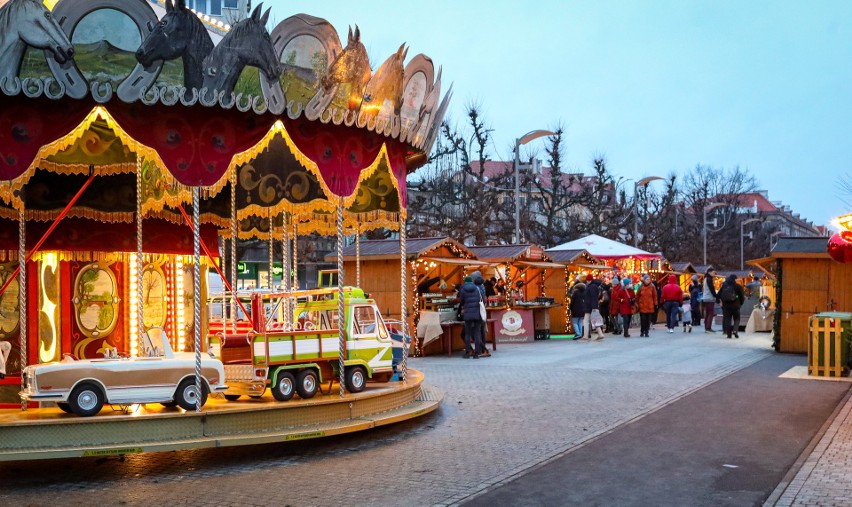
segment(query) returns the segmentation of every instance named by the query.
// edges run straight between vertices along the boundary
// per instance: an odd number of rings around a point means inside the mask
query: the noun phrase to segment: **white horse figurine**
[[[5,83],[7,89],[11,88],[10,84],[18,75],[25,51],[29,47],[50,51],[59,63],[63,63],[73,58],[74,50],[70,41],[59,25],[53,18],[51,13],[39,0],[10,0],[0,7],[0,83]]]

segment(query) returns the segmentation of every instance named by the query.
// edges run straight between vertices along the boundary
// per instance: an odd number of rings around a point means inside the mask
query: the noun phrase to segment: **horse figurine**
[[[360,30],[356,24],[354,34],[350,25],[348,36],[347,46],[337,55],[325,73],[318,82],[318,91],[309,102],[305,109],[305,117],[311,121],[318,119],[338,95],[348,98],[347,108],[349,112],[357,112],[363,97],[363,92],[371,76],[368,54],[360,39]]]
[[[0,83],[4,83],[8,91],[9,83],[17,79],[26,49],[30,47],[50,51],[58,62],[63,63],[74,58],[74,50],[71,42],[57,22],[53,18],[51,13],[39,0],[10,0],[0,8],[0,56]]]
[[[182,57],[184,73],[184,84],[187,89],[195,88],[200,90],[203,85],[203,61],[213,51],[214,45],[209,33],[199,18],[188,9],[185,0],[177,0],[174,4],[169,0],[165,2],[166,14],[159,22],[142,43],[136,53],[136,60],[145,67],[151,67],[158,60],[172,60]]]
[[[261,15],[263,3],[260,3],[249,17],[236,24],[204,60],[203,65],[203,86],[207,91],[209,100],[211,94],[213,97],[232,94],[240,76],[246,65],[257,67],[260,71],[261,85],[270,111],[277,114],[283,111],[286,105],[280,81],[280,77],[283,72],[283,67],[277,56],[269,33],[266,28],[271,9]]]
[[[396,53],[387,59],[380,67],[366,86],[361,107],[361,115],[365,114],[368,118],[378,115],[387,100],[393,108],[394,114],[398,116],[403,103],[404,63],[408,50],[403,43]]]

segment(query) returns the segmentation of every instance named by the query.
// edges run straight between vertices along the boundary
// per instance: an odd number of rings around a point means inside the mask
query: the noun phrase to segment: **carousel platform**
[[[23,412],[19,410],[0,410],[0,461],[11,461],[79,457],[93,457],[164,451],[260,444],[319,438],[365,430],[416,418],[437,409],[443,400],[443,392],[425,383],[422,372],[410,369],[408,382],[372,383],[363,392],[356,394],[347,393],[341,399],[336,382],[328,394],[319,394],[311,400],[294,399],[287,402],[277,402],[269,394],[257,399],[244,397],[234,402],[211,397],[200,414],[162,406],[158,404],[106,407],[98,416],[87,418],[66,414],[57,408],[38,408]]]

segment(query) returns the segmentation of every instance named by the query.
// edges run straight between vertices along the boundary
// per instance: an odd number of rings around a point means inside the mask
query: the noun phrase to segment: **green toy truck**
[[[338,291],[334,289],[318,289],[284,293],[255,292],[250,295],[250,321],[232,322],[210,322],[210,349],[224,364],[226,383],[229,387],[225,394],[226,399],[234,401],[241,396],[261,397],[268,387],[277,401],[289,401],[297,392],[302,399],[312,398],[325,380],[331,383],[339,377]],[[393,375],[393,341],[373,299],[368,299],[360,288],[347,287],[344,291],[345,325],[344,360],[345,387],[352,393],[361,392],[369,379],[387,382]]]

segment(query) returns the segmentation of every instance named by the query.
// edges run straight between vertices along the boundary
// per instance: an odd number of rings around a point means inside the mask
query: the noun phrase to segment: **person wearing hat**
[[[597,335],[596,341],[604,340],[604,335],[601,329],[602,323],[602,318],[599,307],[601,282],[593,277],[592,273],[586,276],[586,290],[584,296],[585,305],[584,306],[585,312],[583,324],[584,333],[583,340],[590,341],[592,330],[594,328]],[[596,316],[593,323],[593,312]]]
[[[480,302],[483,301],[482,293],[478,287],[473,283],[473,278],[469,276],[464,278],[464,282],[459,290],[458,297],[456,301],[460,304],[462,316],[464,323],[464,338],[465,352],[463,358],[467,359],[472,357],[475,359],[479,359],[479,351],[482,350],[482,342],[481,327],[483,324],[480,312]],[[474,342],[473,346],[470,341]]]
[[[698,275],[696,274],[691,276],[691,283],[689,288],[691,303],[691,325],[696,327],[700,325],[701,317],[701,299],[703,290]]]

